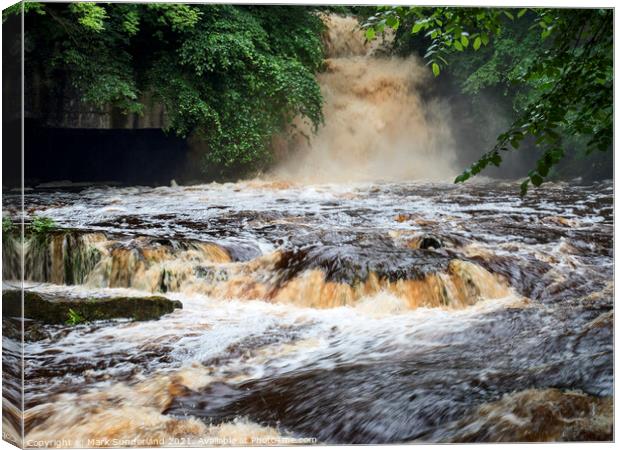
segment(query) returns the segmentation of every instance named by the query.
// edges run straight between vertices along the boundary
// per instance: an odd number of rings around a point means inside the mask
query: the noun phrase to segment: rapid
[[[150,322],[115,319],[73,324],[44,324],[26,318],[24,347],[19,336],[20,320],[6,316],[3,321],[3,427],[20,435],[19,415],[23,400],[25,444],[70,447],[141,446],[180,446],[507,441],[612,440],[613,422],[613,183],[549,183],[521,198],[518,183],[480,178],[462,185],[451,184],[453,144],[439,117],[417,111],[426,105],[422,100],[399,107],[399,94],[339,104],[334,100],[353,95],[341,79],[374,55],[351,45],[332,47],[331,72],[325,73],[326,127],[265,178],[237,182],[165,187],[130,186],[44,187],[26,190],[23,199],[27,224],[36,216],[51,218],[59,228],[23,241],[3,239],[3,290],[20,287],[22,256],[27,290],[56,298],[133,297],[152,293],[181,302],[183,307]],[[383,126],[353,121],[345,139],[333,136],[345,129],[340,116],[348,108],[374,110],[373,101],[393,112]],[[384,68],[383,78],[365,74],[383,86],[400,86],[409,101],[420,89],[406,80],[417,72]],[[19,219],[21,194],[4,194],[4,213]],[[22,347],[25,391],[19,387]],[[334,17],[332,30],[350,26]],[[419,69],[415,61],[400,61],[407,67]]]
[[[151,322],[103,321],[73,326],[32,324],[40,337],[24,342],[26,438],[33,440],[60,435],[75,440],[161,436],[172,445],[208,437],[234,438],[241,443],[259,436],[315,439],[327,443],[373,443],[429,441],[608,439],[611,425],[613,308],[612,189],[610,182],[589,186],[551,185],[521,200],[516,183],[481,182],[458,186],[442,183],[411,183],[300,185],[257,181],[172,188],[92,188],[76,191],[30,192],[25,202],[63,226],[43,243],[26,250],[39,255],[26,274],[26,288],[58,295],[137,295],[142,291],[157,292],[181,301],[184,308]],[[423,239],[438,245],[420,248]],[[83,255],[96,253],[88,266]]]

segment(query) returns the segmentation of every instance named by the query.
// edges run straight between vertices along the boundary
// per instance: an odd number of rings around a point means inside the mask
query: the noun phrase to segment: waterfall
[[[432,273],[420,273],[414,268],[396,280],[390,272],[379,272],[381,267],[358,267],[348,255],[351,249],[342,248],[337,250],[321,248],[300,252],[281,249],[248,261],[232,261],[228,250],[214,243],[168,240],[140,237],[122,241],[107,238],[103,233],[89,233],[66,231],[43,236],[30,236],[24,241],[25,281],[88,286],[92,288],[131,288],[154,293],[180,292],[187,294],[199,293],[222,299],[268,300],[272,302],[293,304],[304,307],[327,308],[356,305],[361,302],[388,293],[406,309],[422,307],[447,307],[460,308],[474,304],[481,298],[501,298],[510,294],[505,280],[472,263],[454,259],[447,264],[439,262]],[[5,268],[6,280],[19,280],[19,264],[6,264]]]
[[[432,78],[430,71],[417,56],[404,58],[388,55],[386,47],[394,37],[390,32],[372,42],[367,41],[355,18],[335,15],[324,16],[325,25],[324,42],[327,57],[324,71],[317,76],[324,99],[324,113],[325,123],[314,136],[308,125],[299,120],[293,124],[298,136],[289,145],[290,151],[274,171],[275,177],[316,182],[395,180],[444,180],[454,175],[455,147],[447,118],[449,106],[436,100],[425,99],[423,94]]]

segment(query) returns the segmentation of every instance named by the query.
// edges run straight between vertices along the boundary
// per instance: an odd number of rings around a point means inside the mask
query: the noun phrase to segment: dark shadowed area
[[[164,132],[160,129],[100,129],[78,128],[54,128],[41,126],[29,120],[26,124],[25,149],[25,178],[27,186],[46,182],[62,180],[69,180],[73,182],[118,182],[124,184],[167,184],[182,173],[187,156],[187,145],[186,140]]]

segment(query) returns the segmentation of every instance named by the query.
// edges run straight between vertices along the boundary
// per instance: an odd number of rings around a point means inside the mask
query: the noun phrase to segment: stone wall
[[[24,107],[25,118],[35,120],[42,125],[57,128],[131,129],[157,128],[162,129],[166,124],[165,112],[163,105],[154,100],[152,95],[143,94],[140,100],[144,106],[142,114],[126,114],[119,109],[108,106],[102,108],[83,102],[80,93],[65,79],[50,80],[45,77],[35,63],[29,64],[26,60],[26,71]]]

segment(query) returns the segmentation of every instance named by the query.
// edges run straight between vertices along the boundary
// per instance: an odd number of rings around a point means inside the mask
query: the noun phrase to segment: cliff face
[[[55,77],[51,79],[43,75],[41,68],[37,67],[36,62],[26,60],[25,99],[25,118],[35,120],[43,126],[58,128],[128,129],[162,128],[166,125],[163,105],[157,102],[148,94],[144,94],[141,99],[144,108],[141,114],[131,113],[127,114],[116,108],[109,106],[101,108],[95,105],[83,102],[80,94],[69,82],[65,77]]]
[[[187,153],[187,140],[163,131],[166,124],[166,117],[163,106],[146,93],[141,99],[144,106],[142,114],[127,114],[111,106],[99,107],[82,101],[81,95],[64,76],[49,76],[37,61],[25,61],[24,129],[24,181],[27,186],[36,186],[42,183],[64,180],[86,183],[158,184],[168,184],[172,178],[180,180],[185,172]],[[20,92],[19,73],[16,78],[4,77],[3,92]],[[20,170],[12,170],[12,176],[5,176],[5,184],[18,186],[21,181]],[[20,156],[22,143],[16,142],[14,146],[17,150],[14,155]],[[15,122],[15,129],[20,131],[19,113]]]
[[[12,15],[2,25],[2,133],[2,177],[3,186],[19,186],[21,182],[22,165],[21,160],[22,141],[21,130],[21,70],[22,40],[23,34],[19,16]]]

